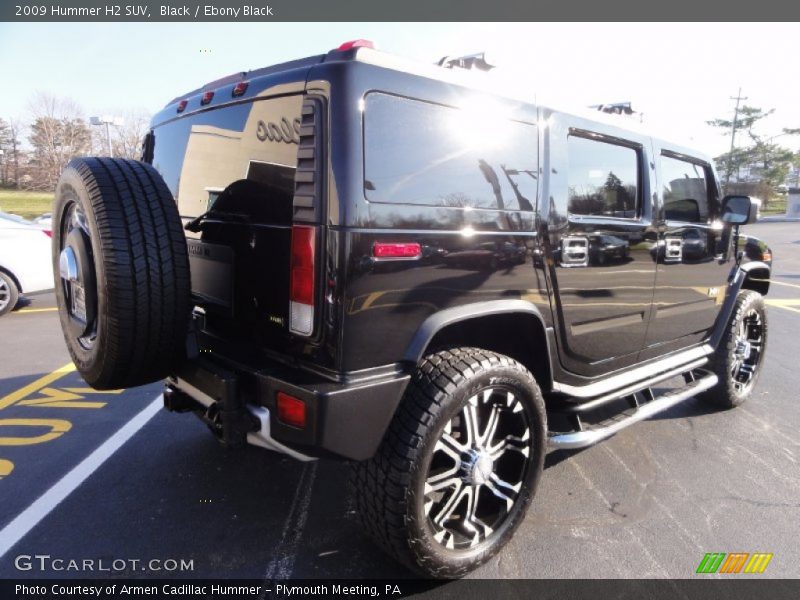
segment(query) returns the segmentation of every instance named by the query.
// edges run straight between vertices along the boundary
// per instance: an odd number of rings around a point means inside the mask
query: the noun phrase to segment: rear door
[[[647,358],[696,343],[707,337],[714,325],[725,297],[732,261],[730,228],[724,228],[718,218],[720,195],[713,170],[708,162],[671,147],[656,143],[655,148],[658,171],[659,225],[659,250],[656,256],[657,270],[653,318],[648,330],[642,358]]]
[[[658,237],[651,218],[649,139],[583,119],[555,114],[550,117],[549,156],[550,213],[549,218],[550,269],[555,313],[559,323],[558,349],[562,365],[570,371],[587,376],[596,376],[634,363],[643,345],[650,312],[655,273],[655,263],[650,252]]]

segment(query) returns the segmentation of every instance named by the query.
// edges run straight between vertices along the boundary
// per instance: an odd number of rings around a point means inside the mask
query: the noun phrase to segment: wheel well
[[[766,268],[755,268],[749,271],[748,271],[742,284],[742,289],[747,289],[755,291],[763,295],[767,295],[770,284],[770,271]]]
[[[10,271],[4,267],[0,266],[0,271],[7,275],[14,283],[19,293],[23,291],[19,281],[15,275]]]
[[[445,347],[475,347],[493,351],[515,359],[531,371],[543,391],[549,391],[551,387],[551,374],[545,329],[540,320],[532,314],[517,313],[481,316],[461,321],[447,326],[438,331],[430,341],[423,354],[427,354]]]

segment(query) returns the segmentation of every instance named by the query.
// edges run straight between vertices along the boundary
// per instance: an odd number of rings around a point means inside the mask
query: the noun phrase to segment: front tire
[[[710,362],[710,369],[720,378],[717,385],[699,396],[704,401],[722,408],[733,408],[745,402],[751,395],[760,373],[767,342],[767,317],[763,297],[757,292],[750,290],[739,291],[731,317],[717,351]]]
[[[460,577],[489,560],[508,542],[523,519],[538,484],[543,467],[546,444],[546,418],[541,391],[530,373],[520,364],[506,356],[475,348],[460,348],[436,352],[424,358],[413,376],[404,398],[375,457],[354,466],[357,513],[366,531],[392,556],[423,575],[440,578]]]

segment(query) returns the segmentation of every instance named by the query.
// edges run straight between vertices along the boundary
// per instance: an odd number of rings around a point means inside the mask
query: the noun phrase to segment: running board
[[[615,434],[629,426],[658,414],[694,396],[715,386],[718,382],[718,375],[699,369],[692,373],[702,376],[689,382],[683,387],[665,393],[636,408],[635,412],[606,426],[593,429],[563,433],[549,433],[548,444],[552,449],[576,449],[588,447]]]

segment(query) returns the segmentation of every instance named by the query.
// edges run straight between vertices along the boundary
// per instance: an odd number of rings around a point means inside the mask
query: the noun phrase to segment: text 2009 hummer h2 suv
[[[100,389],[138,385],[166,378],[165,406],[172,411],[195,411],[226,445],[256,444],[300,459],[336,457],[352,461],[358,515],[377,542],[398,559],[426,575],[460,576],[495,554],[511,538],[536,490],[547,449],[582,448],[693,396],[722,407],[737,406],[751,394],[763,360],[767,335],[763,296],[768,291],[772,256],[765,244],[739,233],[739,225],[754,222],[758,208],[748,197],[722,197],[711,161],[701,154],[618,126],[607,118],[580,117],[487,91],[479,73],[443,66],[417,65],[377,52],[359,41],[322,55],[224,78],[175,99],[154,117],[140,160],[77,158],[66,168],[58,186],[53,240],[60,316],[70,353],[86,382]]]

